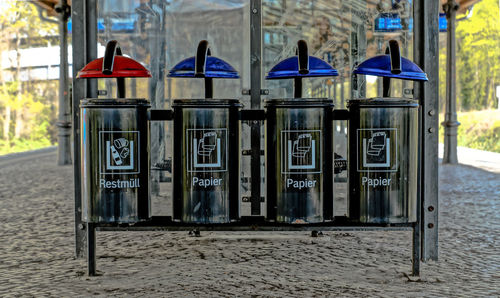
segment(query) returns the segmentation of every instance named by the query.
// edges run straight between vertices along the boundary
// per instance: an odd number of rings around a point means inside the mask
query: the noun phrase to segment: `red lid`
[[[111,74],[103,74],[103,62],[104,58],[99,58],[88,63],[82,70],[78,72],[77,78],[98,78],[141,77],[151,77],[151,72],[138,62],[133,59],[124,56],[116,55],[114,58],[113,66],[112,68],[113,70]]]

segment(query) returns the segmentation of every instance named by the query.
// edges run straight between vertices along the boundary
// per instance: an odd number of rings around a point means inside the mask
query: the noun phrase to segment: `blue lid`
[[[394,78],[407,80],[422,81],[428,81],[427,74],[423,72],[421,68],[411,61],[401,56],[401,62],[400,73],[395,72],[391,71],[391,58],[389,54],[373,57],[362,62],[362,63],[355,67],[353,74],[371,75],[373,76]]]
[[[277,64],[271,69],[265,79],[284,79],[300,77],[319,77],[334,76],[338,76],[338,71],[326,62],[316,57],[310,56],[308,57],[309,71],[308,73],[299,73],[299,57],[295,56],[286,59],[282,61]]]
[[[217,57],[207,56],[206,61],[204,72],[204,77],[209,78],[223,78],[234,79],[239,78],[238,72],[227,62]],[[168,77],[188,77],[192,78],[196,77],[195,64],[196,57],[190,57],[180,62],[172,68],[169,72]]]

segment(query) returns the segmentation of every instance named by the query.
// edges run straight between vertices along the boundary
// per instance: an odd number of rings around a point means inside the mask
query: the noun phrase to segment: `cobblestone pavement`
[[[100,276],[86,277],[86,261],[74,258],[73,211],[73,175],[71,166],[57,167],[54,151],[12,159],[0,159],[0,296],[52,296],[61,297],[76,296],[157,297],[196,296],[200,297],[267,296],[291,296],[300,297],[323,296],[379,296],[383,297],[406,296],[443,296],[447,297],[500,296],[500,174],[462,165],[440,167],[440,261],[423,264],[420,279],[407,276],[411,269],[411,232],[327,232],[324,237],[312,238],[305,232],[283,233],[204,232],[200,238],[189,238],[186,232],[98,232],[97,266]]]

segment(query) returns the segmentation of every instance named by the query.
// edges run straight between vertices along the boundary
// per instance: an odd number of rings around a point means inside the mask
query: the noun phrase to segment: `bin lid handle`
[[[197,49],[196,56],[185,59],[174,66],[169,72],[168,77],[200,78],[204,78],[205,88],[205,98],[213,98],[213,78],[220,78],[235,79],[239,78],[238,72],[227,62],[219,58],[211,56],[211,52],[208,41],[204,40],[199,42]]]
[[[389,55],[390,59],[391,67],[391,73],[396,75],[401,73],[401,58],[399,45],[396,40],[390,40],[385,52],[386,55]],[[383,97],[390,97],[391,78],[384,76],[383,79]]]
[[[317,77],[338,76],[338,71],[335,69],[325,61],[316,57],[309,56],[307,42],[303,40],[299,40],[297,43],[296,52],[296,56],[287,58],[281,61],[272,68],[266,77],[267,80],[278,79],[294,79],[294,98],[302,98],[302,78],[307,77]]]
[[[386,54],[377,56],[367,59],[356,66],[355,67],[352,73],[355,74],[375,76],[417,81],[428,81],[427,75],[421,68],[411,61],[405,58],[400,56],[399,45],[396,40],[391,40],[386,51]]]
[[[138,62],[130,58],[122,56],[122,52],[121,48],[116,40],[112,40],[107,43],[104,57],[96,59],[87,64],[83,69],[78,72],[77,78],[117,78],[117,98],[125,98],[126,95],[125,90],[125,77],[151,77],[151,73],[143,66]]]
[[[103,58],[102,69],[102,73],[105,75],[110,75],[113,73],[115,57],[118,56],[122,56],[121,48],[116,40],[112,40],[107,43],[105,50],[105,53]],[[117,98],[125,98],[126,94],[125,89],[125,81],[123,77],[117,77]]]

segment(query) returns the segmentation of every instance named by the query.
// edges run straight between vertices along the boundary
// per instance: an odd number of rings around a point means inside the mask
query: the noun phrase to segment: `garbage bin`
[[[121,51],[115,40],[107,44],[105,57],[95,60],[90,63],[79,72],[78,78],[118,78],[117,88],[119,97],[115,99],[100,99],[96,98],[82,100],[80,107],[81,130],[82,194],[82,213],[83,221],[94,223],[132,223],[150,219],[149,166],[149,133],[148,110],[150,106],[147,100],[125,98],[124,77],[150,77],[150,73],[139,63],[129,58],[121,56]]]
[[[294,78],[295,98],[267,100],[265,106],[267,110],[266,135],[266,156],[267,216],[269,220],[285,223],[316,223],[332,219],[333,213],[333,142],[331,112],[333,108],[333,102],[328,99],[310,99],[302,98],[302,78],[315,77],[337,76],[338,72],[327,63],[318,58],[307,55],[307,42],[300,40],[298,44],[297,56],[287,58],[272,68],[265,79],[281,79]]]
[[[235,79],[240,77],[231,65],[221,59],[211,56],[207,41],[201,41],[198,46],[197,56],[183,60],[169,72],[169,77],[178,77],[205,78],[205,99],[192,99],[174,100],[173,106],[174,112],[174,154],[173,167],[174,219],[180,220],[187,223],[226,223],[239,218],[239,167],[240,133],[239,112],[241,105],[237,99],[213,99],[213,92],[212,79],[217,78]]]
[[[355,99],[348,101],[350,115],[348,135],[349,147],[349,216],[352,220],[364,223],[381,223],[385,224],[400,223],[411,223],[417,221],[418,147],[418,111],[419,105],[417,100],[390,97],[390,78],[394,78],[418,81],[427,81],[427,76],[418,66],[405,58],[400,57],[398,42],[390,41],[386,54],[371,58],[363,62],[354,69],[353,74],[363,74],[383,77],[383,98]]]

